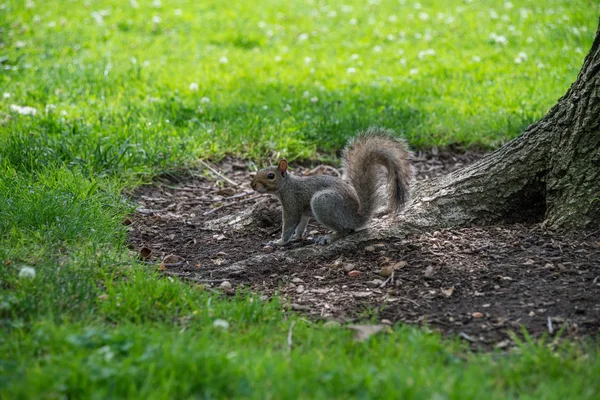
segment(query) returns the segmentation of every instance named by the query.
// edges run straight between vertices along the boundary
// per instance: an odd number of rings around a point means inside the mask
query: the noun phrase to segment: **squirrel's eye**
[[[267,176],[268,179],[274,179],[275,176],[274,173],[269,173]]]

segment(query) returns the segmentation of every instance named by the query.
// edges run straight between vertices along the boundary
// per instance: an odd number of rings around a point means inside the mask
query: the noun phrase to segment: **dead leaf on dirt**
[[[124,218],[124,221],[123,219],[122,224],[127,226],[132,224],[132,220],[129,218]]]
[[[11,265],[12,263],[13,262],[9,259],[8,259],[4,261],[4,265],[7,266]]]
[[[275,251],[275,247],[274,246],[266,245],[261,249],[266,253],[270,253]]]
[[[355,264],[351,263],[350,263],[343,265],[343,269],[347,272],[349,272],[355,269]]]
[[[218,195],[225,196],[231,196],[235,194],[236,193],[235,189],[229,187],[225,187],[225,188],[220,189],[216,192]]]
[[[299,304],[295,303],[292,303],[291,305],[291,309],[294,311],[310,311],[312,306]]]
[[[358,299],[370,297],[372,294],[372,292],[362,291],[356,291],[358,292],[353,292],[352,295],[353,297]]]
[[[431,278],[435,273],[434,267],[432,266],[428,266],[425,271],[424,273],[424,277],[429,278]]]
[[[219,235],[214,235],[213,238],[218,241],[222,241],[222,240],[226,239],[226,236],[222,234],[217,234]]]
[[[348,271],[348,275],[351,277],[356,277],[360,275],[361,273],[361,272],[357,270],[353,270],[349,272]]]
[[[370,287],[378,287],[382,285],[383,284],[383,280],[379,279],[374,279],[374,280],[366,282],[366,285]]]
[[[165,264],[176,264],[181,262],[184,261],[183,257],[173,254],[168,254],[170,255],[165,256],[162,261]]]
[[[371,245],[367,246],[363,249],[367,252],[371,252],[375,251],[375,246]]]
[[[388,265],[383,265],[379,273],[382,276],[386,277],[390,276],[393,272],[402,268],[406,266],[408,262],[404,261],[398,261],[400,262],[390,263],[386,264]]]
[[[102,294],[97,297],[97,298],[102,301],[105,301],[109,299],[109,298],[108,294]]]
[[[454,290],[454,286],[447,289],[441,289],[441,292],[447,297],[453,296],[452,295]]]
[[[150,256],[152,252],[151,249],[147,248],[148,247],[143,247],[139,252],[140,258],[143,260],[147,260]]]
[[[472,317],[478,319],[483,317],[484,316],[483,313],[479,312],[474,312],[470,315],[472,315]]]
[[[347,328],[352,330],[355,332],[354,339],[359,342],[362,342],[367,340],[373,335],[383,331],[389,330],[389,326],[382,324],[376,325],[348,325]]]
[[[220,284],[220,288],[224,290],[228,291],[232,289],[232,284],[228,281],[224,281]]]
[[[533,259],[528,259],[522,264],[525,265],[533,265],[535,263]]]

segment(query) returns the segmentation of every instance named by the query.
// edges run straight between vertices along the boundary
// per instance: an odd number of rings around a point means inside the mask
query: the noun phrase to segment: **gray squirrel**
[[[281,238],[269,245],[283,245],[294,239],[303,238],[309,219],[313,217],[323,225],[336,232],[335,236],[322,238],[318,243],[325,244],[336,238],[346,235],[365,225],[372,217],[373,213],[379,202],[380,171],[382,165],[387,171],[388,197],[388,212],[398,212],[409,199],[409,186],[414,174],[410,161],[411,154],[405,141],[392,135],[391,131],[381,128],[370,128],[351,139],[343,151],[342,160],[348,176],[349,182],[333,176],[323,175],[304,177],[297,177],[287,172],[288,162],[284,159],[280,160],[279,164],[270,166],[258,171],[251,182],[251,186],[256,192],[271,194],[277,197],[282,205],[283,226]]]

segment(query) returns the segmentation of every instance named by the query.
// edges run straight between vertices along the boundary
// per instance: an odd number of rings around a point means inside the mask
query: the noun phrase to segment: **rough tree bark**
[[[482,225],[499,222],[514,222],[545,221],[548,226],[554,228],[587,228],[600,227],[600,26],[591,49],[576,80],[568,91],[541,120],[527,128],[523,134],[476,163],[439,179],[428,182],[417,188],[413,202],[406,210],[412,224],[423,226],[452,226],[474,224]]]
[[[591,49],[576,80],[567,92],[541,120],[530,126],[517,138],[475,163],[445,176],[416,185],[412,200],[399,217],[374,222],[368,229],[349,236],[323,248],[314,246],[262,255],[229,266],[231,272],[242,272],[246,268],[257,263],[275,263],[284,261],[286,257],[306,259],[314,255],[332,256],[363,241],[399,238],[413,232],[440,227],[526,222],[543,222],[547,227],[557,229],[596,229],[600,227],[600,25]]]

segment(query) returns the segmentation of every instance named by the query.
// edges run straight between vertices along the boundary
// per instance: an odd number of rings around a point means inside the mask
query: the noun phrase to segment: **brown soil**
[[[280,228],[279,206],[274,199],[254,194],[250,189],[248,167],[244,161],[228,159],[199,176],[164,177],[155,184],[138,188],[131,196],[140,206],[130,220],[129,244],[149,262],[156,265],[166,274],[229,293],[238,288],[245,287],[269,297],[277,293],[282,297],[286,308],[302,312],[316,319],[334,319],[342,322],[371,318],[386,323],[401,322],[427,325],[445,334],[456,335],[482,348],[511,346],[514,331],[520,337],[523,327],[534,337],[545,335],[575,338],[597,337],[600,330],[600,232],[563,235],[546,231],[539,224],[462,228],[419,233],[402,240],[380,241],[366,244],[335,258],[320,257],[300,262],[283,258],[276,265],[260,265],[239,275],[226,268],[233,263],[265,252],[263,243],[277,238]],[[417,154],[415,162],[419,179],[425,179],[451,171],[479,158],[481,153],[436,153]],[[203,222],[248,209],[259,201],[260,222],[240,232],[208,230]],[[320,166],[312,169],[297,167],[295,174],[336,171],[330,167]],[[314,235],[325,233],[320,227],[310,225]],[[295,243],[291,247],[312,245],[308,243]]]

